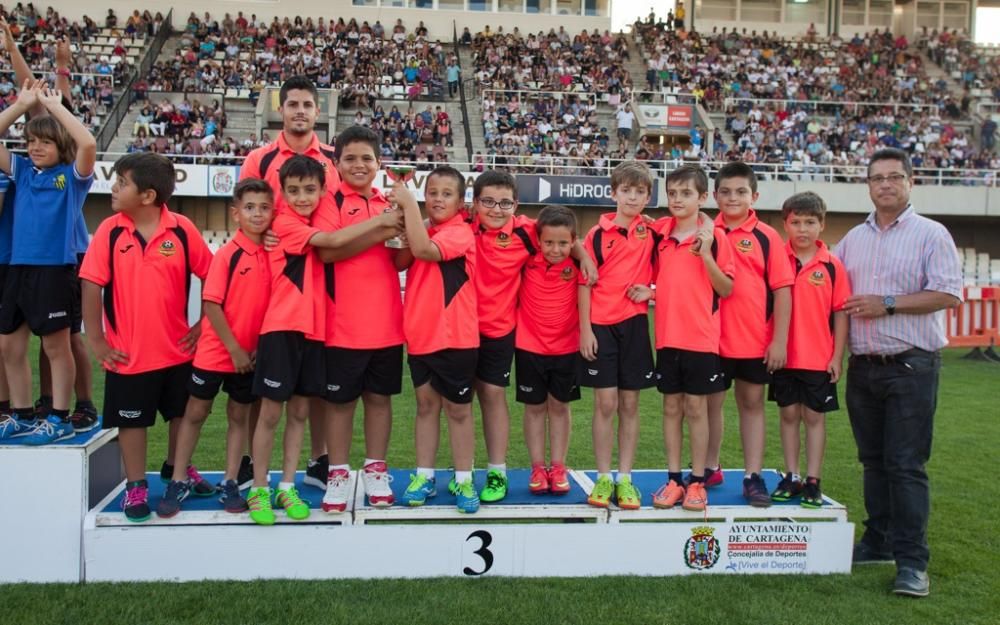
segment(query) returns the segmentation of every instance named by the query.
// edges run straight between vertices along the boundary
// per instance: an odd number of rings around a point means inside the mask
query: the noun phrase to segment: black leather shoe
[[[854,547],[853,551],[852,564],[855,565],[881,564],[895,564],[894,557],[891,553],[876,551],[864,543],[859,542]]]
[[[899,567],[893,589],[894,594],[915,597],[926,597],[929,593],[929,577],[927,573],[910,567]]]

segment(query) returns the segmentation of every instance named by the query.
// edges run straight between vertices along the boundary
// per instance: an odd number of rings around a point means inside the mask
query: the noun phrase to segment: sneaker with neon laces
[[[470,514],[477,512],[480,506],[480,499],[474,485],[472,478],[457,484],[456,501],[456,505],[459,512]]]
[[[284,509],[288,518],[298,521],[307,519],[310,515],[310,511],[309,506],[299,495],[296,488],[293,486],[286,489],[277,488],[276,492],[275,501],[275,507]]]
[[[27,436],[38,427],[38,421],[31,419],[19,419],[13,416],[9,416],[0,422],[0,441],[5,440],[11,440]]]
[[[771,500],[779,502],[786,502],[800,495],[803,488],[801,480],[793,480],[793,473],[786,473],[776,488],[771,494]]]
[[[321,504],[321,508],[324,512],[331,513],[341,513],[346,510],[350,493],[350,472],[344,469],[330,469],[328,478],[326,491]]]
[[[753,507],[770,507],[772,503],[771,497],[767,492],[765,483],[762,477],[756,473],[752,473],[750,477],[743,480],[743,496],[749,505]]]
[[[529,479],[529,492],[533,494],[547,494],[550,488],[548,471],[545,466],[541,464],[537,464],[532,467],[531,473]]]
[[[379,508],[390,507],[396,502],[390,485],[391,481],[386,462],[372,462],[365,466],[362,472],[363,482],[369,505]]]
[[[171,518],[180,512],[182,503],[188,496],[190,492],[190,484],[186,481],[171,481],[167,486],[164,494],[159,501],[157,509],[157,516],[164,518]]]
[[[194,465],[188,465],[186,472],[191,493],[194,497],[210,497],[216,495],[216,490],[208,481],[203,478]]]
[[[689,511],[702,511],[706,508],[708,500],[707,493],[703,482],[692,482],[687,488],[683,499],[682,508]]]
[[[549,471],[548,479],[550,492],[555,495],[564,495],[569,493],[571,487],[565,465],[559,464],[554,464]]]
[[[653,506],[659,509],[668,509],[672,508],[685,497],[685,487],[673,480],[670,480],[662,486],[653,494],[652,498]]]
[[[122,503],[122,508],[127,520],[135,523],[144,522],[150,519],[151,515],[151,510],[148,504],[148,484],[146,480],[133,481],[126,484],[125,498]]]
[[[614,483],[609,476],[601,476],[594,485],[587,501],[588,504],[597,507],[606,508],[610,505],[610,501],[615,489]]]
[[[624,510],[636,510],[640,508],[641,504],[641,493],[628,477],[620,477],[615,489],[615,497],[618,507]]]
[[[812,479],[808,479],[803,487],[800,505],[805,508],[816,509],[823,507],[823,498],[819,483]]]
[[[271,489],[268,487],[259,487],[257,488],[251,488],[248,494],[247,503],[251,520],[260,525],[269,526],[275,524],[275,516],[272,505],[271,494]]]
[[[724,472],[720,464],[717,468],[706,468],[705,477],[705,484],[706,488],[712,488],[723,484],[724,480]]]
[[[72,424],[67,420],[55,415],[49,415],[45,420],[39,421],[37,426],[23,437],[23,442],[27,445],[43,445],[73,438],[75,434]]]
[[[419,474],[411,474],[410,478],[410,482],[402,497],[402,501],[408,505],[413,507],[424,505],[427,499],[436,496],[436,480]]]
[[[219,500],[226,512],[233,513],[240,513],[245,512],[249,509],[247,501],[241,494],[238,483],[234,480],[227,480],[222,485],[222,494]]]
[[[327,454],[323,454],[314,460],[312,459],[308,460],[303,484],[317,488],[321,490],[325,490],[327,485],[329,466]]]
[[[501,501],[507,496],[508,488],[508,479],[505,473],[497,470],[487,470],[485,486],[483,490],[480,494],[480,500],[484,503],[493,503]]]
[[[80,407],[78,406],[70,416],[70,421],[76,433],[81,433],[90,431],[99,425],[98,415],[96,409],[89,407]]]

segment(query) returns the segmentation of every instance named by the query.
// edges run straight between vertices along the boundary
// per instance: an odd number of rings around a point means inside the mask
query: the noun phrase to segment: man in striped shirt
[[[929,486],[925,465],[930,455],[940,364],[939,350],[947,344],[944,309],[957,306],[963,294],[960,263],[952,237],[942,225],[917,214],[908,199],[913,185],[912,168],[908,155],[899,149],[882,149],[872,155],[868,170],[869,193],[876,210],[844,237],[835,251],[846,267],[854,292],[843,307],[850,317],[850,356],[847,379],[846,403],[864,473],[865,531],[854,551],[854,564],[896,562],[897,574],[893,592],[904,595],[925,596],[929,593],[927,527],[930,507]]]

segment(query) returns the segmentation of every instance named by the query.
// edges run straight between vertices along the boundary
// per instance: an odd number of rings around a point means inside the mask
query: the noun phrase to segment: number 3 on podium
[[[480,570],[467,566],[463,568],[463,574],[470,576],[477,576],[482,575],[489,571],[492,567],[494,562],[494,556],[492,552],[489,548],[493,541],[492,535],[487,530],[476,530],[467,537],[465,542],[479,540],[479,546],[473,553],[481,559],[481,568]]]

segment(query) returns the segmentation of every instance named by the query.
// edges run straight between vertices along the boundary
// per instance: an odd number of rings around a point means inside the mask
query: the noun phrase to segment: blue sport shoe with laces
[[[402,497],[402,501],[409,506],[420,506],[424,504],[428,498],[436,496],[436,482],[434,478],[430,478],[417,474],[411,474],[410,478],[410,482]]]
[[[14,439],[24,437],[33,432],[38,425],[37,421],[33,419],[27,420],[21,420],[13,416],[9,416],[0,422],[0,441]]]
[[[457,484],[456,495],[456,505],[459,512],[471,514],[477,512],[480,506],[480,499],[471,478]]]
[[[24,442],[28,445],[44,445],[72,438],[75,436],[75,431],[70,421],[66,420],[54,415],[49,415],[44,421],[40,421],[35,429],[24,437]]]

